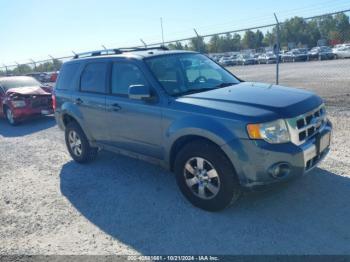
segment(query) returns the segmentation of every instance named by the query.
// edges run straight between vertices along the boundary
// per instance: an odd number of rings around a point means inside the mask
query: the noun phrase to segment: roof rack
[[[127,52],[141,51],[156,50],[163,50],[165,51],[170,50],[167,47],[163,46],[160,46],[156,47],[136,47],[126,48],[108,49],[98,50],[85,52],[83,53],[79,53],[74,55],[73,59],[76,59],[85,57],[89,57],[106,55],[110,55],[121,54]]]

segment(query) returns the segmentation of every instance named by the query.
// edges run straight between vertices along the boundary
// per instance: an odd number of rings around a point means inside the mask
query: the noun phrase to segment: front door
[[[159,102],[148,102],[141,100],[133,100],[128,97],[128,90],[131,85],[149,85],[143,73],[137,65],[131,62],[122,61],[120,62],[114,62],[112,66],[110,95],[106,98],[106,107],[109,124],[109,135],[111,143],[116,147],[160,159],[162,158],[162,131],[161,120],[162,116],[161,107]]]

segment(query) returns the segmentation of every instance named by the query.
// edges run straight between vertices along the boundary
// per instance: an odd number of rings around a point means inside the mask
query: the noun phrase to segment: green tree
[[[255,47],[255,33],[249,30],[247,31],[246,31],[244,35],[242,40],[242,44],[243,48],[247,49],[251,49]]]
[[[275,44],[276,40],[276,34],[272,33],[269,31],[267,31],[264,37],[263,42],[264,46],[272,47]]]
[[[195,37],[191,39],[190,44],[190,50],[197,51],[202,53],[206,53],[207,51],[206,43],[204,41],[203,37]]]

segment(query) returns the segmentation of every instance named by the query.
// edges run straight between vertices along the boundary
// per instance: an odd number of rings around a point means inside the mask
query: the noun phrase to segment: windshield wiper
[[[222,88],[237,84],[238,83],[222,83],[218,85],[217,84],[216,88]]]
[[[213,90],[215,89],[209,88],[200,88],[196,89],[190,89],[181,93],[177,94],[174,95],[176,96],[181,96],[193,94],[207,91]]]
[[[212,88],[206,88],[190,89],[188,90],[178,94],[175,94],[175,96],[181,96],[193,94],[203,92],[214,90],[220,88],[222,88],[230,86],[237,84],[238,83],[222,83]]]

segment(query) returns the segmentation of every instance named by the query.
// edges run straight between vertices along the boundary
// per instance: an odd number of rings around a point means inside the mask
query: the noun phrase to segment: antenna
[[[161,16],[160,21],[161,27],[162,41],[163,47],[164,45],[164,34],[163,23],[163,19]]]

